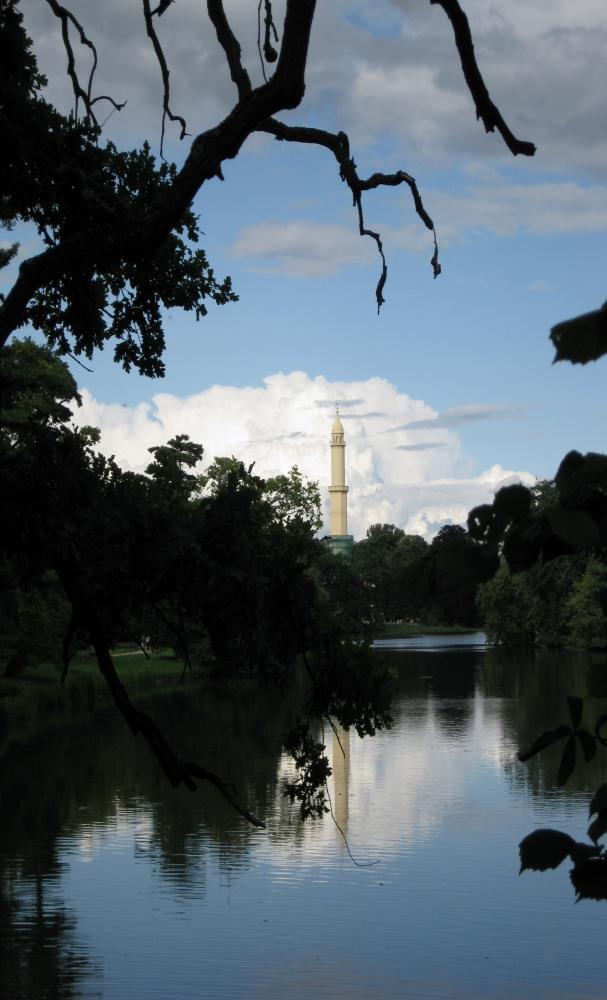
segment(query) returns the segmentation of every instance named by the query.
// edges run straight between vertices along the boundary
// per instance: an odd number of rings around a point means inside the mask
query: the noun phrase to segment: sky
[[[554,365],[549,330],[556,322],[600,306],[605,297],[607,206],[607,8],[602,0],[509,0],[465,0],[479,65],[491,94],[514,133],[538,146],[535,158],[513,158],[498,135],[485,133],[466,88],[448,20],[440,8],[424,0],[327,0],[319,3],[311,42],[304,102],[282,120],[347,132],[360,175],[402,169],[416,177],[426,208],[435,221],[443,273],[433,280],[431,237],[415,214],[408,189],[401,187],[368,192],[365,203],[367,225],[382,232],[388,260],[387,300],[378,317],[374,293],[380,267],[372,241],[359,238],[351,200],[329,152],[254,136],[195,199],[209,259],[219,277],[230,273],[240,301],[211,311],[200,323],[177,311],[167,316],[166,378],[158,382],[118,370],[108,348],[92,360],[92,372],[72,367],[84,398],[75,420],[101,427],[101,447],[129,468],[144,469],[150,447],[182,432],[205,446],[205,463],[218,454],[235,454],[266,476],[296,465],[320,483],[326,502],[329,471],[329,433],[337,401],[346,431],[350,529],[360,538],[372,522],[387,521],[429,538],[444,522],[464,522],[467,511],[507,482],[552,477],[567,450],[603,451],[606,410],[605,359],[589,366]],[[73,0],[72,6],[99,50],[98,91],[129,103],[104,126],[107,136],[126,148],[148,139],[157,154],[160,140],[160,75],[144,31],[139,0]],[[171,70],[172,108],[185,117],[192,136],[220,121],[236,100],[224,58],[198,0],[177,0],[157,24]],[[66,111],[72,104],[58,22],[44,3],[22,0],[24,17],[53,101]],[[257,3],[234,0],[225,4],[254,84],[262,80],[257,49]],[[170,129],[166,153],[180,165],[190,148]],[[23,253],[32,253],[34,243],[26,236]],[[278,24],[285,7],[275,4]]]

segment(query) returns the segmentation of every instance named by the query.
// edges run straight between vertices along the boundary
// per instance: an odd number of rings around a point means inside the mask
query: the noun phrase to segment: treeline
[[[573,556],[563,555],[545,564],[539,564],[526,571],[512,574],[504,563],[494,578],[479,587],[477,602],[483,626],[490,642],[507,646],[571,647],[581,649],[599,649],[607,646],[607,567],[594,556],[581,554]]]
[[[183,434],[150,450],[150,461],[144,473],[125,471],[97,450],[98,431],[72,423],[79,399],[76,386],[65,364],[52,352],[28,340],[12,343],[0,351],[0,471],[3,487],[0,499],[5,542],[0,558],[0,618],[4,671],[14,675],[49,655],[67,673],[73,651],[82,641],[91,647],[97,666],[132,732],[144,735],[171,783],[193,787],[196,779],[211,780],[231,802],[232,794],[222,779],[197,764],[179,759],[149,716],[132,705],[110,651],[117,640],[147,638],[172,645],[192,670],[204,665],[224,676],[247,672],[284,691],[294,672],[304,663],[309,685],[306,715],[284,741],[300,770],[289,791],[304,813],[324,810],[324,782],[329,765],[322,746],[312,737],[314,720],[332,718],[364,735],[388,724],[391,682],[387,669],[370,651],[369,623],[374,619],[367,592],[349,566],[328,551],[315,535],[320,525],[320,498],[317,485],[306,481],[295,467],[289,474],[264,480],[235,458],[216,458],[202,475],[197,474],[204,448]]]
[[[448,625],[478,626],[481,622],[476,596],[479,585],[492,577],[498,566],[495,554],[472,539],[463,527],[456,525],[445,525],[429,544],[419,535],[408,535],[401,529],[391,524],[374,524],[369,527],[365,538],[354,545],[352,563],[354,569],[370,589],[376,616],[383,621],[413,621],[433,626]]]

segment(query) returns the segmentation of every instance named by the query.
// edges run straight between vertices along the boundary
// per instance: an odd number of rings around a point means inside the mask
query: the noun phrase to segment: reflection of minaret
[[[334,796],[333,807],[334,817],[344,836],[347,837],[349,812],[348,807],[350,760],[350,739],[349,732],[343,729],[339,724],[335,723],[333,734],[332,761]]]
[[[329,545],[332,551],[351,558],[353,545],[353,537],[347,533],[347,499],[348,487],[345,481],[345,438],[338,408],[336,408],[336,415],[331,434],[331,484],[329,488],[330,498],[330,534]]]

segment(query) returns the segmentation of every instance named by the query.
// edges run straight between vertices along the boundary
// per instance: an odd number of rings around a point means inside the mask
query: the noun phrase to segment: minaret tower
[[[347,499],[348,487],[345,482],[345,438],[338,407],[336,407],[336,416],[332,427],[330,443],[331,447],[331,484],[329,488],[330,498],[330,536],[329,543],[331,550],[350,558],[352,554],[353,536],[349,535],[347,529]]]

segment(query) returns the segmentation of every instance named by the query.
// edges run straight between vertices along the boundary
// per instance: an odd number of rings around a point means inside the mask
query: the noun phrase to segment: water
[[[515,761],[516,749],[567,718],[563,692],[583,693],[601,666],[585,657],[551,653],[510,655],[486,649],[479,635],[382,641],[379,645],[399,674],[394,730],[365,741],[342,735],[345,757],[327,732],[335,770],[330,787],[335,819],[346,835],[354,863],[332,818],[302,825],[280,792],[287,766],[281,754],[281,737],[297,713],[301,691],[284,700],[250,691],[235,697],[214,693],[196,704],[190,696],[153,703],[153,712],[186,754],[231,778],[250,807],[267,818],[267,831],[251,829],[209,788],[193,794],[169,788],[146,751],[111,714],[81,728],[57,728],[3,755],[0,774],[2,896],[0,906],[0,996],[9,998],[176,998],[454,998],[594,998],[605,995],[604,946],[606,904],[574,901],[566,864],[555,872],[518,874],[517,842],[534,828],[550,826],[584,838],[590,793],[604,779],[601,760],[576,771],[566,791],[556,788],[557,757],[549,754],[524,766]]]

